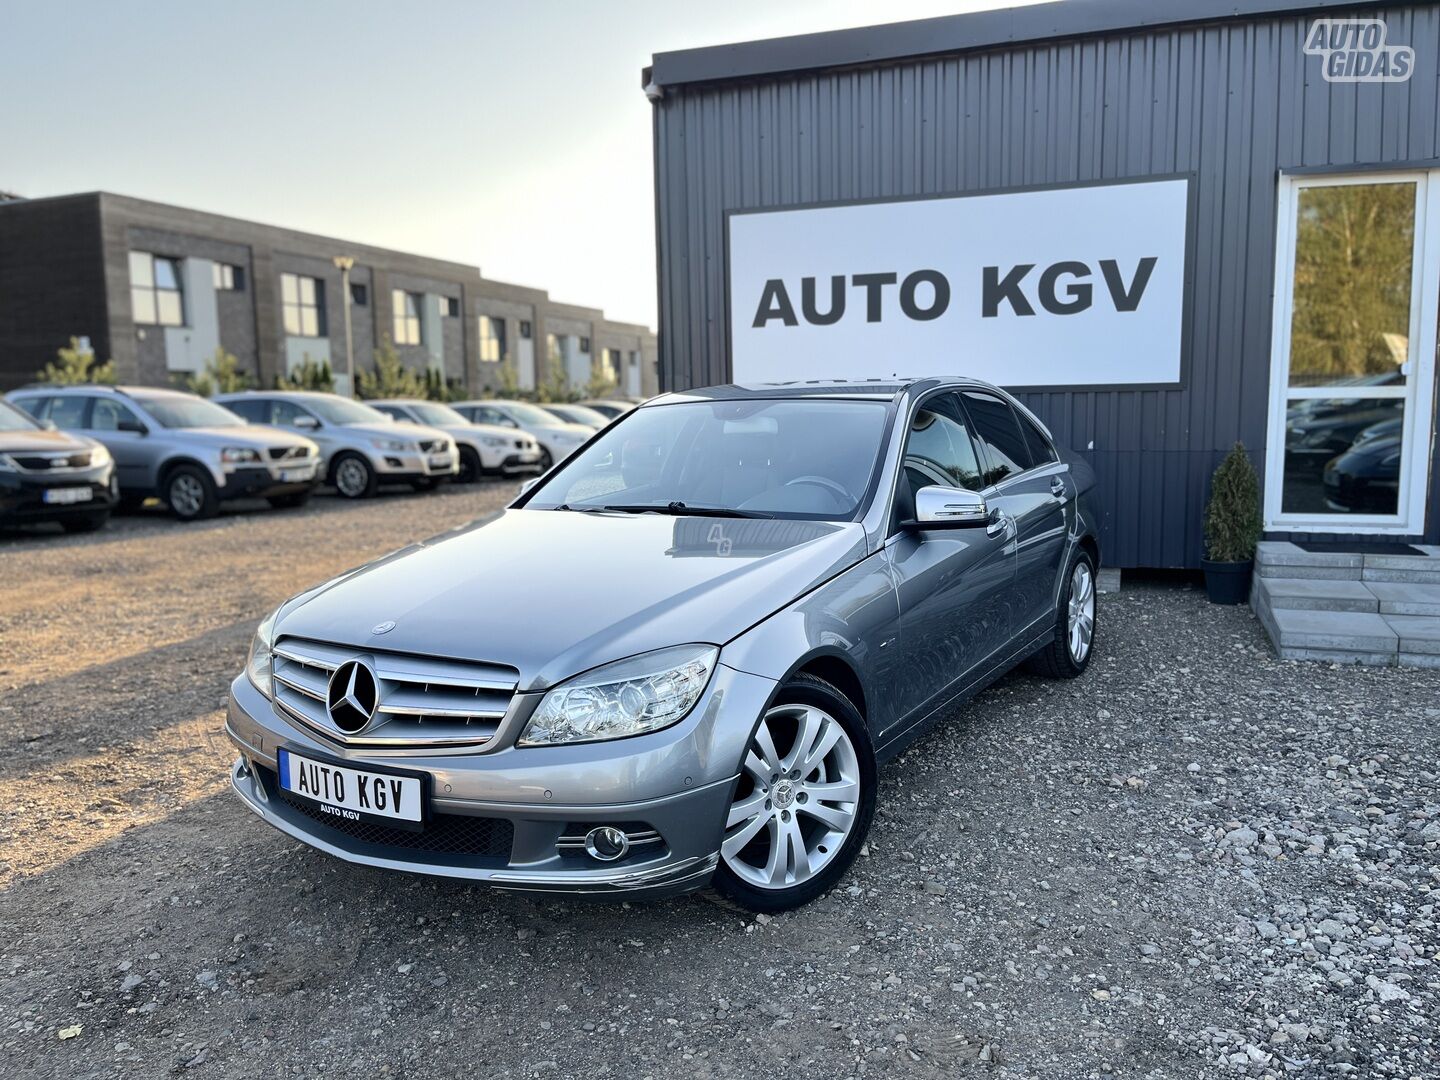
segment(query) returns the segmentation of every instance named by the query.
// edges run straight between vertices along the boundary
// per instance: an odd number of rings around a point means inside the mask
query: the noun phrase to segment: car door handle
[[[1066,496],[1067,488],[1062,478],[1056,477],[1051,480],[1050,489],[1053,496],[1063,500]]]
[[[996,509],[986,525],[987,536],[994,537],[1003,535],[1007,541],[1015,538],[1018,533],[1018,526],[1013,516],[1002,509]]]

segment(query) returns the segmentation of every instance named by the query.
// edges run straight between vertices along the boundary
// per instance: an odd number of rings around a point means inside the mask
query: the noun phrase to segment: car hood
[[[53,453],[79,451],[95,447],[95,443],[91,440],[61,431],[31,430],[0,431],[0,452],[26,452]]]
[[[449,438],[445,432],[435,428],[406,421],[395,421],[388,423],[359,423],[340,425],[341,430],[366,438],[390,439],[432,440]]]
[[[491,424],[468,423],[464,425],[448,425],[441,429],[447,434],[457,439],[487,437],[499,437],[508,440],[529,438],[528,433],[519,429],[509,428]]]
[[[758,519],[728,519],[514,509],[395,553],[299,598],[277,620],[276,632],[349,646],[503,664],[519,669],[521,689],[541,689],[603,663],[659,648],[688,643],[723,644],[865,556],[866,536],[860,524]],[[370,629],[387,621],[396,625],[381,637]]]
[[[216,448],[233,447],[260,449],[275,447],[292,447],[298,445],[314,445],[309,439],[296,433],[264,425],[243,424],[234,426],[164,429],[167,434],[182,436],[193,444]]]

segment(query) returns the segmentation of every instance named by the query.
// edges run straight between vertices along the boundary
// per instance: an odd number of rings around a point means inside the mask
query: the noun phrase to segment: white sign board
[[[1176,384],[1180,382],[1186,263],[1188,180],[1167,180],[734,214],[727,221],[732,378],[739,383],[812,379],[965,374],[1008,387],[1049,387]]]

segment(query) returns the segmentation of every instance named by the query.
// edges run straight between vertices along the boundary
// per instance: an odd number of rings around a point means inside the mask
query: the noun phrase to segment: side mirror
[[[148,435],[148,428],[143,423],[133,420],[121,420],[117,422],[116,430],[126,432],[130,432],[139,435]]]
[[[987,523],[989,516],[989,509],[983,496],[969,490],[934,485],[924,487],[915,493],[915,518],[912,526],[919,528],[942,528],[980,526]]]
[[[46,419],[48,420],[40,421],[40,425],[44,430],[53,432],[59,430],[54,421]]]
[[[540,477],[532,477],[522,482],[520,486],[518,494],[523,495],[533,488],[539,481]]]
[[[319,429],[321,425],[319,420],[312,416],[302,415],[296,417],[294,421],[293,426],[299,429],[311,430],[315,430]]]

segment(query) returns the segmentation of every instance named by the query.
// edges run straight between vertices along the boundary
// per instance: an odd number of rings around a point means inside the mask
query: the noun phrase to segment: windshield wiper
[[[673,501],[666,504],[609,504],[597,508],[606,511],[625,513],[656,513],[677,516],[705,516],[750,519],[771,519],[774,515],[764,512],[718,507],[690,506],[680,501]]]

